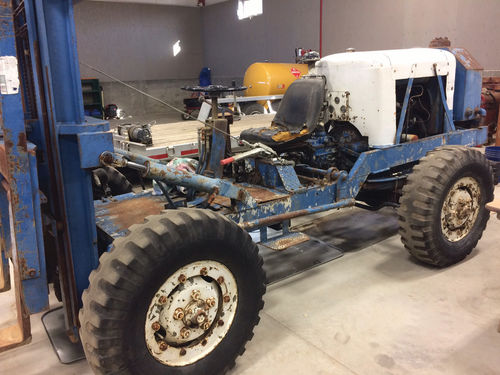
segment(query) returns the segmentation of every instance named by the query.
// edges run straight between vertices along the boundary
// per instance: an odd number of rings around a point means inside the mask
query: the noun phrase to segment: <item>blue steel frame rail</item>
[[[242,203],[238,203],[237,212],[226,215],[244,228],[248,230],[271,224],[295,217],[309,214],[353,205],[355,199],[369,175],[387,171],[394,167],[403,165],[418,161],[430,151],[442,145],[458,145],[473,146],[486,143],[487,135],[487,127],[476,129],[461,130],[426,138],[421,140],[370,151],[361,154],[350,171],[347,175],[342,174],[337,181],[320,186],[308,187],[306,191],[292,194],[285,198],[260,204],[255,208],[245,207]]]
[[[484,143],[487,138],[487,127],[482,128],[461,130],[426,138],[418,141],[400,144],[385,148],[368,151],[361,154],[349,173],[340,173],[337,181],[305,187],[294,192],[287,192],[285,187],[267,189],[275,192],[281,198],[258,204],[246,198],[250,195],[241,184],[237,185],[228,180],[220,179],[214,179],[188,172],[181,172],[161,164],[149,158],[120,151],[123,156],[115,155],[113,160],[123,163],[124,158],[139,163],[145,168],[146,176],[162,180],[170,184],[196,188],[201,191],[213,192],[214,187],[225,186],[216,194],[234,199],[236,203],[235,210],[225,215],[247,230],[250,230],[280,222],[296,217],[337,208],[345,207],[354,205],[356,197],[369,175],[387,171],[394,167],[408,164],[418,161],[430,151],[442,145],[459,145],[474,146]]]

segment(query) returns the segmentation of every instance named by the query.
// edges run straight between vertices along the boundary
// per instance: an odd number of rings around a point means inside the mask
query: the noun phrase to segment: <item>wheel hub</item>
[[[178,286],[168,298],[168,302],[165,307],[161,309],[159,322],[166,330],[165,342],[170,345],[182,344],[200,338],[211,326],[217,315],[219,304],[219,287],[216,281],[207,281],[201,276],[194,276],[186,280],[182,287]]]
[[[477,218],[479,212],[480,192],[480,188],[478,183],[473,177],[465,177],[458,180],[449,191],[444,201],[441,213],[441,224],[442,232],[446,239],[452,242],[459,241],[469,234]]]
[[[148,349],[154,358],[162,363],[173,366],[183,366],[193,363],[209,354],[223,340],[231,325],[236,311],[238,295],[236,282],[231,272],[223,264],[213,261],[200,261],[188,265],[181,268],[167,279],[154,296],[147,313],[145,327],[145,338]]]

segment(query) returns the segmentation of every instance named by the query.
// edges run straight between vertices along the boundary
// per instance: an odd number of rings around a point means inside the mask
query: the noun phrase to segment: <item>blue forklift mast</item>
[[[20,82],[16,90],[7,90],[8,84],[3,85],[0,99],[2,139],[0,146],[0,160],[1,186],[0,190],[3,286],[3,291],[9,288],[9,258],[12,258],[20,337],[4,346],[10,347],[30,339],[29,315],[48,308],[47,282],[59,282],[64,306],[67,333],[73,341],[77,340],[77,319],[83,290],[88,286],[88,275],[98,264],[96,232],[90,173],[88,169],[99,166],[98,156],[104,150],[112,150],[112,137],[108,123],[84,116],[73,14],[73,2],[64,0],[15,0],[0,2],[0,57],[4,71],[0,72],[1,79]],[[45,257],[56,257],[58,280],[47,280]],[[19,65],[19,73],[5,70],[8,59]],[[45,242],[42,231],[46,233]]]

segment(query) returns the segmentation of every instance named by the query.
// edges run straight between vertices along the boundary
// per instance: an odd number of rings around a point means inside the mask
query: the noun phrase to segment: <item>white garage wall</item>
[[[317,49],[319,45],[318,23],[319,15],[319,0],[263,0],[263,14],[250,19],[238,20],[236,12],[237,8],[237,0],[231,0],[226,2],[204,8],[202,13],[203,25],[203,36],[205,65],[211,67],[213,75],[218,79],[232,77],[243,77],[246,68],[254,62],[268,60],[272,62],[294,62],[294,48],[299,47]]]
[[[406,0],[402,1],[386,0],[354,0],[348,1],[324,0],[324,53],[332,53],[341,51],[349,47],[354,47],[360,50],[399,48],[405,48],[417,46],[426,46],[435,36],[448,36],[454,46],[467,48],[486,70],[500,70],[500,40],[495,30],[500,14],[500,0]]]
[[[500,39],[495,31],[497,21],[500,17],[500,0],[323,0],[323,55],[344,51],[347,47],[354,47],[358,50],[369,50],[426,46],[435,36],[448,36],[454,45],[467,48],[487,70],[500,70]],[[204,8],[202,15],[205,64],[211,66],[216,77],[242,76],[247,66],[253,62],[268,59],[272,61],[292,61],[294,47],[314,48],[319,49],[319,0],[263,0],[264,14],[249,20],[239,21],[236,16],[237,0],[231,1]]]
[[[75,19],[80,60],[84,61],[114,75],[123,80],[138,80],[181,79],[197,77],[202,66],[203,59],[201,21],[201,9],[194,7],[179,7],[155,5],[86,1],[75,4]],[[181,41],[182,51],[174,58],[172,47],[177,40]],[[82,76],[96,76],[96,74],[82,67]],[[106,81],[106,77],[99,77]]]
[[[179,87],[196,84],[203,61],[201,19],[201,9],[193,7],[185,7],[121,3],[110,3],[91,1],[86,1],[75,4],[75,19],[79,59],[104,71],[179,108],[183,106],[182,99],[189,95]],[[100,79],[104,92],[104,104],[116,104],[129,115],[135,116],[175,113],[164,106],[115,82],[81,65],[81,77],[95,77]],[[181,51],[177,56],[173,56],[173,44],[180,39]]]

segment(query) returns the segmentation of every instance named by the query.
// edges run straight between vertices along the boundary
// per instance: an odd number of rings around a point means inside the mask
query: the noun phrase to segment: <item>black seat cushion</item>
[[[253,143],[262,143],[271,147],[275,146],[279,146],[286,143],[305,137],[309,134],[308,130],[305,127],[300,133],[292,133],[282,126],[278,126],[273,123],[270,127],[251,128],[245,130],[240,134],[240,138],[248,142]]]
[[[287,90],[281,102],[277,112],[270,127],[258,128],[253,128],[245,130],[240,134],[240,138],[246,141],[253,143],[259,142],[271,146],[277,146],[307,136],[316,128],[321,110],[324,100],[325,91],[324,89],[325,83],[322,77],[314,78],[306,78],[294,81]]]

